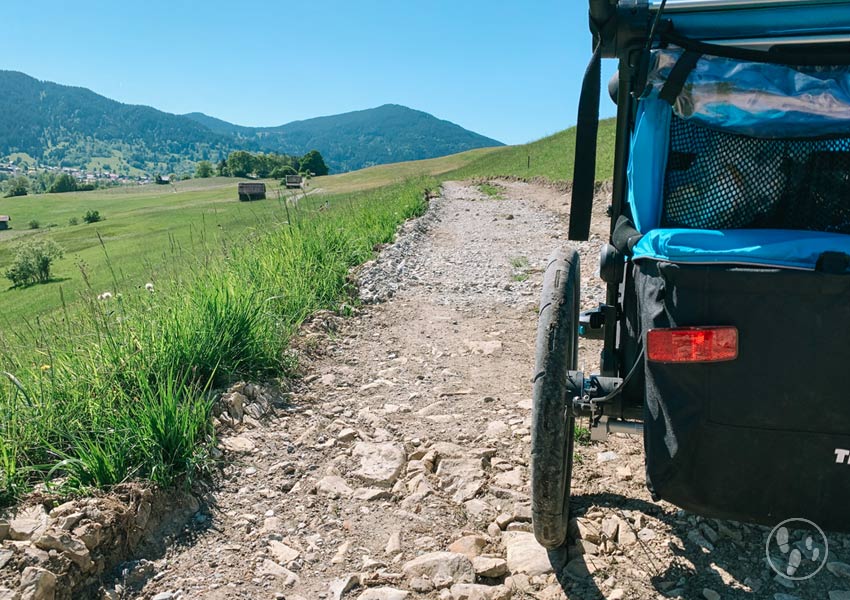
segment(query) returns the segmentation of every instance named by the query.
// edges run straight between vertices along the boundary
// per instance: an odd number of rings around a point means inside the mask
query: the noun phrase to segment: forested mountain
[[[259,151],[301,155],[316,148],[323,156],[333,173],[383,163],[434,157],[500,143],[419,111],[396,105],[294,122],[277,127],[257,128],[237,126],[199,113],[175,115],[144,106],[122,104],[85,89],[41,81],[18,72],[0,71],[0,157],[23,153],[48,166],[108,168],[118,173],[190,172],[199,160],[218,161],[234,150]]]
[[[476,148],[503,145],[497,141],[467,130],[451,122],[438,119],[427,113],[398,105],[387,104],[376,108],[293,122],[277,127],[255,128],[242,127],[199,113],[185,115],[215,132],[236,137],[263,150],[300,155],[312,149],[318,149],[334,172],[346,171],[374,165],[442,156]]]
[[[159,111],[150,107],[121,104],[86,89],[39,81],[19,72],[0,71],[0,156],[22,151],[46,165],[77,167],[87,166],[94,156],[106,159],[117,172],[130,167],[149,172],[177,172],[191,169],[192,162],[205,159],[216,160],[234,148],[233,139],[215,133],[191,119]]]

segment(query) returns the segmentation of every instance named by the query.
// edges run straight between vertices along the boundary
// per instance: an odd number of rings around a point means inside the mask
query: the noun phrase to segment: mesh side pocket
[[[762,139],[717,131],[674,116],[671,124],[670,149],[665,180],[662,226],[709,229],[766,228],[815,230],[850,234],[850,137],[823,139]]]

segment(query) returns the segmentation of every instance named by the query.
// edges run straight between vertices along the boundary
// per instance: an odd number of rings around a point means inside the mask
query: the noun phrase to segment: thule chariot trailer
[[[579,304],[579,254],[571,248],[552,255],[545,275],[536,349],[532,452],[533,521],[537,541],[550,549],[564,544],[567,529],[575,418],[588,418],[593,439],[603,439],[610,431],[644,434],[647,483],[652,495],[704,516],[773,524],[790,517],[808,518],[833,531],[850,529],[850,135],[850,2],[758,0],[590,0],[590,22],[595,47],[581,94],[576,141],[577,149],[568,238],[588,240],[594,182],[601,58],[618,59],[618,76],[608,85],[617,107],[610,241],[602,250],[598,272],[607,285],[606,303],[583,313]],[[578,337],[604,339],[600,374],[577,372]]]

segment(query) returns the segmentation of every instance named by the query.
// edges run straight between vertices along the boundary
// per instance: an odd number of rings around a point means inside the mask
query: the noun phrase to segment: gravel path
[[[846,538],[830,537],[832,567],[804,585],[775,581],[764,559],[765,528],[697,519],[665,503],[652,503],[644,489],[641,440],[617,435],[605,444],[579,447],[574,481],[573,536],[569,550],[549,555],[533,541],[530,524],[528,468],[531,384],[537,301],[546,256],[564,242],[566,194],[550,187],[498,181],[502,198],[489,197],[472,184],[447,183],[425,217],[406,225],[398,241],[358,273],[364,300],[372,303],[347,320],[326,319],[331,332],[309,335],[302,348],[311,355],[308,375],[289,398],[291,405],[260,421],[246,417],[239,429],[221,441],[231,459],[211,500],[161,558],[129,564],[110,597],[303,600],[349,598],[367,600],[438,598],[461,600],[520,598],[637,599],[676,598],[826,598],[829,590],[850,589],[850,566],[836,563],[838,554],[850,554]],[[593,241],[582,245],[584,307],[594,306],[603,294],[595,273],[600,240],[605,236],[604,197],[597,202]],[[582,343],[582,368],[595,370],[599,348],[596,343]]]

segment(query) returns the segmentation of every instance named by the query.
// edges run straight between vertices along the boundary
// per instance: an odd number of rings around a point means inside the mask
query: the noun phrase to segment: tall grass
[[[71,491],[141,478],[165,485],[187,480],[204,468],[214,436],[211,420],[213,391],[238,378],[288,376],[294,366],[286,351],[288,340],[301,322],[318,309],[336,309],[349,293],[348,269],[372,257],[375,245],[391,241],[399,223],[424,211],[423,189],[433,181],[418,180],[353,195],[302,199],[295,205],[281,203],[278,219],[250,232],[242,243],[220,246],[177,275],[156,282],[153,293],[144,289],[143,282],[121,291],[118,276],[108,297],[91,288],[81,301],[67,305],[59,317],[31,322],[0,335],[0,496],[8,502],[41,481]]]

